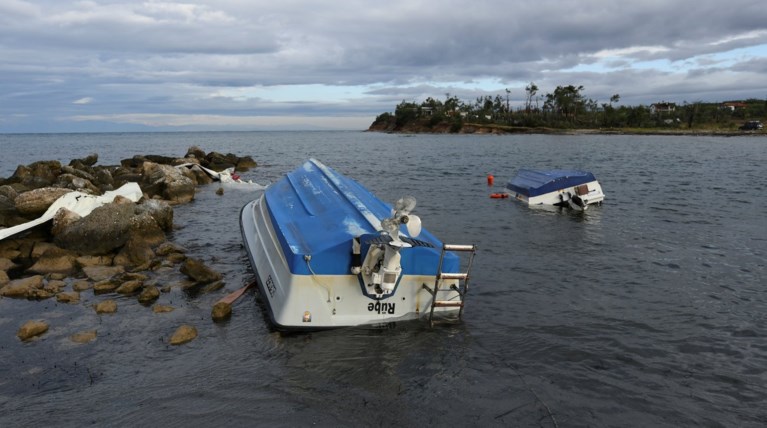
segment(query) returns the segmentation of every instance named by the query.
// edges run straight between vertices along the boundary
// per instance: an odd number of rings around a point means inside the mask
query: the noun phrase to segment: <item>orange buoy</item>
[[[510,194],[506,193],[494,193],[490,195],[490,198],[508,198]]]
[[[492,174],[488,174],[487,177],[487,185],[489,186],[493,186],[494,182],[494,176]]]

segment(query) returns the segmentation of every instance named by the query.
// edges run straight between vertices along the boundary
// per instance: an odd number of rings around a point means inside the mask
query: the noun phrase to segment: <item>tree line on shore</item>
[[[735,130],[747,120],[759,120],[767,116],[767,101],[753,98],[740,101],[676,103],[660,102],[650,105],[616,105],[620,100],[620,94],[614,94],[609,101],[601,103],[585,96],[583,86],[558,86],[553,92],[540,96],[538,86],[531,82],[525,89],[525,100],[521,106],[513,107],[510,101],[511,91],[507,89],[505,95],[477,97],[473,102],[466,102],[448,93],[443,101],[428,97],[424,102],[403,101],[396,106],[394,113],[386,112],[376,117],[371,129],[399,130],[416,127],[427,130],[439,128],[449,132],[460,132],[464,125],[474,125],[566,129],[632,129],[690,129]]]

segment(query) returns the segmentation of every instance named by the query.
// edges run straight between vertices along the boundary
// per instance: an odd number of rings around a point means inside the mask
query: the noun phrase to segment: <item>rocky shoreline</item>
[[[141,188],[135,201],[119,194],[83,216],[64,207],[57,209],[51,220],[0,240],[0,298],[35,300],[55,299],[62,304],[82,304],[81,293],[91,293],[99,298],[91,309],[99,314],[115,314],[118,310],[116,296],[134,296],[143,306],[151,306],[154,313],[170,312],[174,307],[155,303],[161,295],[177,287],[194,294],[214,292],[224,287],[224,277],[181,246],[167,240],[167,234],[173,230],[173,206],[193,201],[197,186],[212,183],[215,179],[195,164],[217,172],[231,167],[243,172],[258,165],[251,157],[213,152],[206,153],[198,147],[190,147],[185,155],[179,158],[151,155],[138,155],[112,166],[98,166],[98,154],[92,154],[64,165],[57,161],[40,161],[18,166],[12,177],[0,178],[0,234],[28,224],[44,215],[56,201],[68,194],[78,200],[114,194],[116,190],[131,186]],[[36,319],[24,322],[16,333],[20,340],[26,341],[47,333],[48,321]],[[173,345],[187,343],[196,336],[196,327],[182,324],[167,342]],[[77,343],[90,342],[98,336],[96,330],[73,332],[69,339]],[[217,304],[212,316],[214,321],[225,320],[231,312],[231,306]]]

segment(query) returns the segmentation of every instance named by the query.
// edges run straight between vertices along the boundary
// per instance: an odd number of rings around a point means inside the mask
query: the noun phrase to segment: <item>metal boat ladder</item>
[[[428,291],[433,296],[428,319],[431,327],[435,326],[433,314],[436,307],[455,307],[459,308],[458,319],[461,319],[466,295],[469,289],[469,285],[470,273],[474,257],[476,253],[476,245],[467,245],[443,244],[433,288],[426,284],[422,284],[422,288]],[[448,251],[469,253],[467,266],[465,272],[453,273],[442,272],[443,260]],[[437,295],[439,292],[453,290],[457,292],[459,296],[459,300],[437,300]],[[442,280],[458,280],[458,284],[452,284],[447,288]]]

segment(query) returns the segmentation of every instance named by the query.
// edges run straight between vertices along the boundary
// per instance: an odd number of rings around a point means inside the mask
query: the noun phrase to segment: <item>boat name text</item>
[[[271,276],[272,275],[269,275],[265,283],[265,285],[269,293],[270,297],[273,297],[275,292],[275,285]]]
[[[368,304],[368,311],[372,312],[376,312],[379,314],[395,314],[395,303],[389,303],[377,301],[377,302]]]

